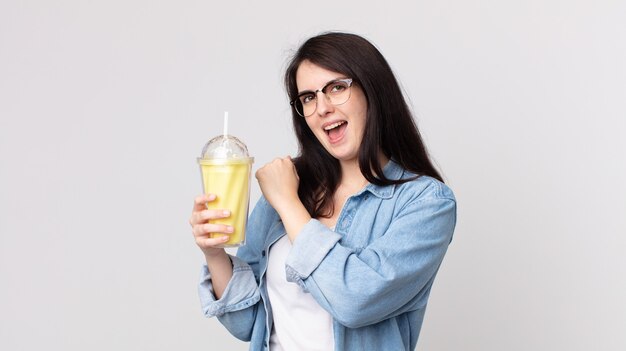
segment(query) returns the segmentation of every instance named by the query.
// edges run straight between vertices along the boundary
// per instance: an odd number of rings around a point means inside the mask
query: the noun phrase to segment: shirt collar
[[[388,199],[392,197],[394,193],[396,185],[394,184],[381,186],[369,183],[358,195],[363,192],[368,191],[375,196],[379,197],[383,199]],[[394,161],[390,159],[383,169],[383,173],[387,179],[396,180],[401,179],[404,172],[403,168]]]

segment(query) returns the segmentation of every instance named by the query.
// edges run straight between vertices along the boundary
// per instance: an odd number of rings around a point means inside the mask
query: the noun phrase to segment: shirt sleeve
[[[432,282],[451,241],[456,221],[456,202],[450,192],[450,197],[427,196],[423,198],[419,197],[403,205],[402,209],[395,215],[385,233],[358,252],[341,244],[341,236],[314,219],[306,224],[294,242],[286,263],[287,280],[298,284],[312,294],[318,303],[343,325],[354,328],[373,324],[405,312],[425,307]]]
[[[204,314],[208,317],[220,316],[226,313],[240,310],[248,307],[259,301],[260,297],[256,280],[250,266],[239,258],[228,255],[233,265],[233,275],[220,299],[216,299],[211,282],[211,276],[205,263],[202,267],[199,289],[199,296]]]
[[[250,341],[260,299],[258,286],[251,269],[248,264],[236,257],[229,255],[233,265],[233,275],[220,299],[216,299],[212,287],[210,274],[205,263],[202,268],[200,282],[198,290],[201,304],[203,312],[206,317],[217,317],[218,319],[232,335],[241,340],[246,341]]]
[[[222,324],[236,337],[245,341],[249,341],[261,302],[258,277],[259,273],[259,257],[264,240],[271,222],[273,213],[265,200],[261,198],[249,217],[246,232],[246,244],[238,249],[237,256],[229,255],[233,268],[233,274],[223,294],[220,299],[216,299],[211,282],[211,276],[205,263],[202,267],[200,281],[198,289],[202,310],[206,317],[217,317]]]

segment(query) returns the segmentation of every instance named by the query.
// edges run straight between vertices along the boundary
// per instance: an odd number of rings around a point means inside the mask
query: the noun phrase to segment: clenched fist
[[[267,201],[277,210],[291,206],[295,201],[300,202],[298,195],[299,178],[291,157],[283,158],[278,158],[258,169],[255,175],[258,181],[262,192]]]

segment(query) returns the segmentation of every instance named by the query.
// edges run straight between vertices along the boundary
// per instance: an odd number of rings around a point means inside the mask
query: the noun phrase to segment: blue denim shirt
[[[423,176],[400,185],[378,186],[371,184],[347,199],[333,231],[314,218],[306,224],[295,240],[285,265],[287,280],[298,284],[332,315],[335,345],[335,350],[415,350],[429,294],[436,274],[452,238],[456,220],[456,202],[452,191],[444,184],[430,177]],[[217,316],[220,322],[237,338],[250,342],[250,350],[267,350],[272,323],[272,310],[268,300],[266,282],[267,254],[271,246],[286,233],[279,216],[262,196],[251,214],[248,222],[246,245],[239,248],[236,257],[232,257],[233,275],[220,300],[215,300],[206,264],[203,268],[199,290],[203,311],[207,317]],[[414,176],[391,160],[384,168],[385,175],[392,180]]]

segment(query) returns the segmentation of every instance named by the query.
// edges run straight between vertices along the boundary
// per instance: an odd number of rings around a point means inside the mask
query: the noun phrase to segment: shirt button
[[[262,253],[261,253],[264,258],[266,254],[266,251],[264,250],[262,250]]]

